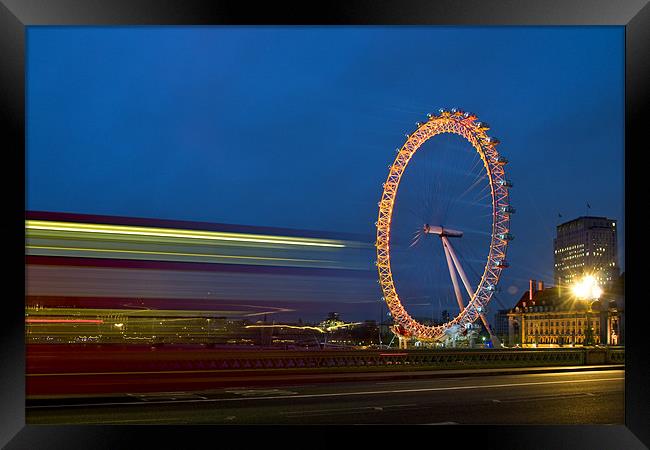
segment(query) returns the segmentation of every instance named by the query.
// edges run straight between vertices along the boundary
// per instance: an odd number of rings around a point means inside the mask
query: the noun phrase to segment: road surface
[[[332,383],[313,383],[279,384],[275,386],[240,386],[198,391],[143,393],[128,393],[114,398],[95,398],[87,397],[29,402],[26,412],[27,424],[432,424],[622,424],[624,420],[624,370],[581,371],[416,379],[348,381]]]

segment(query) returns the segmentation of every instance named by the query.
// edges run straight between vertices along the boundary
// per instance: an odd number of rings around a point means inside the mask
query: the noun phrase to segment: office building
[[[617,244],[617,225],[616,220],[603,217],[597,217],[585,216],[569,221],[557,226],[557,234],[554,240],[554,273],[555,285],[561,288],[571,285],[585,274],[590,274],[594,276],[600,286],[606,288],[612,285],[619,275]]]

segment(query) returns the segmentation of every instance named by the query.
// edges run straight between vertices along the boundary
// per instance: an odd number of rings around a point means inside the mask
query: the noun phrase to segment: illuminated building
[[[560,287],[569,285],[585,273],[593,274],[601,286],[605,287],[611,285],[619,274],[617,251],[617,230],[616,220],[603,217],[595,217],[585,216],[567,222],[557,226],[557,235],[554,241],[554,272],[555,284]]]
[[[526,347],[550,347],[596,345],[602,344],[611,345],[623,345],[623,306],[621,294],[614,289],[605,292],[599,300],[586,301],[575,298],[567,289],[561,290],[556,287],[544,288],[543,283],[530,280],[529,290],[525,292],[515,306],[507,313],[508,321],[508,341],[510,346],[519,345]]]

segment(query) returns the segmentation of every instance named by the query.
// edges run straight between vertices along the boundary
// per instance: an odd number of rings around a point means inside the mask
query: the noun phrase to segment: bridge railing
[[[238,351],[223,351],[207,349],[186,351],[167,349],[163,347],[150,351],[119,353],[104,348],[94,351],[70,352],[60,358],[41,357],[34,353],[27,358],[27,373],[152,371],[197,370],[237,370],[300,369],[349,369],[353,371],[366,370],[398,370],[484,368],[621,364],[625,362],[624,348],[534,349],[465,350],[391,350],[387,351],[343,350],[300,351],[294,350]],[[57,360],[56,368],[48,361]]]

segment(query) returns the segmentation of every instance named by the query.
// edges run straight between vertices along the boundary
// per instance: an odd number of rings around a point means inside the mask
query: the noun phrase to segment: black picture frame
[[[399,1],[361,0],[318,2],[270,2],[175,0],[0,0],[0,112],[2,116],[4,169],[2,178],[5,215],[2,222],[5,258],[12,273],[6,279],[1,344],[2,365],[0,443],[8,448],[133,448],[137,439],[151,447],[188,448],[195,439],[204,439],[215,445],[227,436],[249,444],[256,440],[261,443],[281,439],[285,445],[313,442],[319,432],[341,434],[342,426],[331,431],[313,430],[311,426],[288,430],[283,427],[257,427],[254,434],[241,427],[212,427],[44,426],[25,426],[24,302],[24,281],[25,145],[25,71],[26,27],[44,25],[257,25],[268,24],[291,25],[461,25],[500,26],[545,25],[558,26],[589,25],[625,27],[625,119],[625,197],[622,201],[632,207],[625,209],[626,250],[626,338],[625,426],[482,426],[438,427],[434,431],[413,427],[395,434],[390,427],[353,429],[357,439],[383,444],[391,437],[408,435],[416,431],[419,438],[439,442],[443,435],[475,446],[509,448],[636,449],[650,445],[649,389],[646,382],[648,353],[643,338],[644,318],[639,267],[630,262],[641,261],[641,250],[636,243],[642,234],[636,230],[645,220],[639,215],[646,203],[633,201],[634,192],[648,192],[641,182],[642,154],[646,149],[643,117],[647,116],[650,86],[650,7],[647,0],[489,0],[403,0]],[[294,431],[307,434],[287,441]],[[603,120],[608,120],[607,111],[603,111]]]

